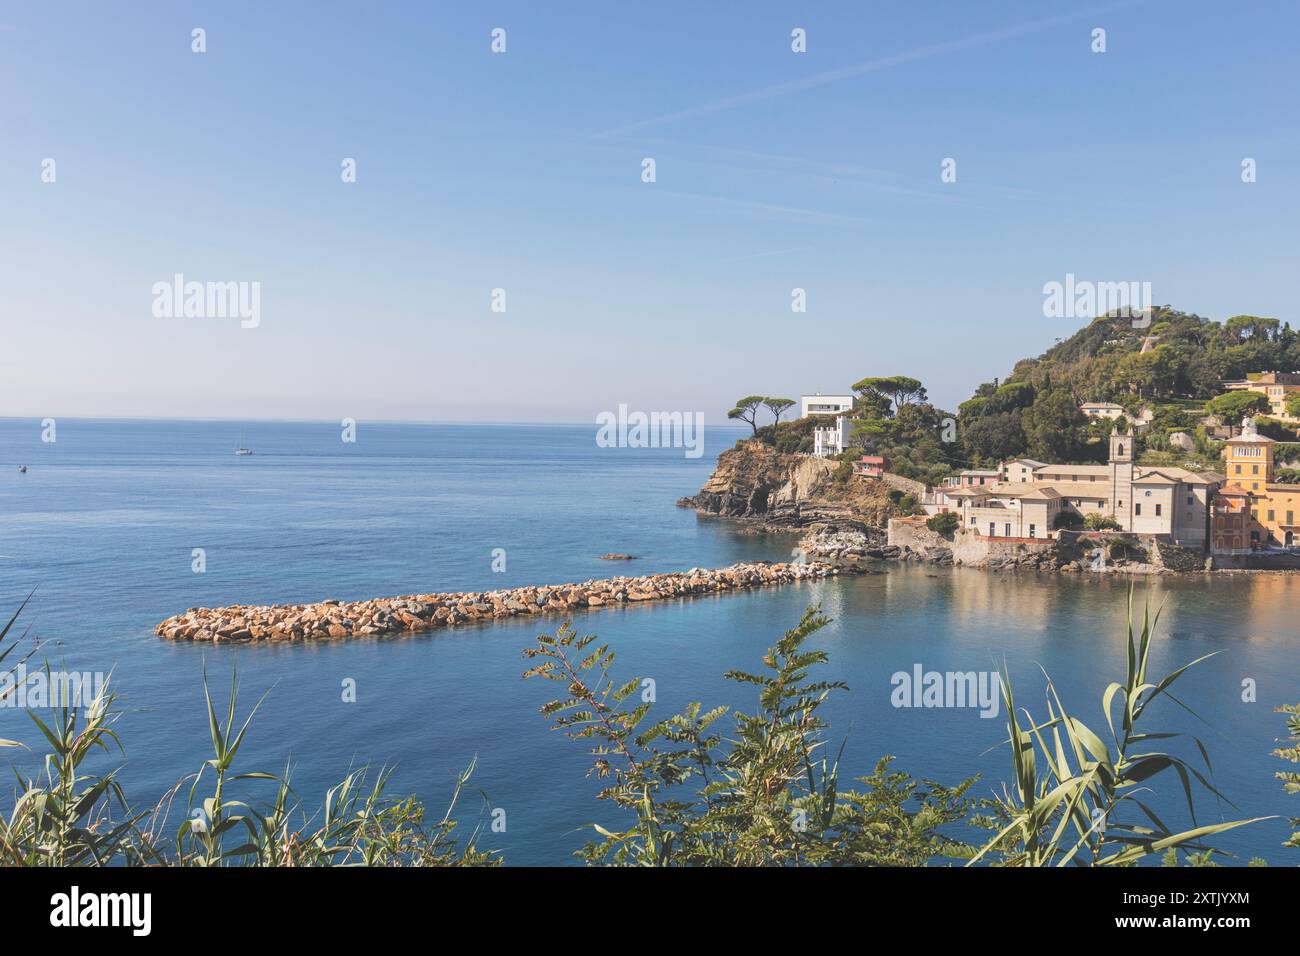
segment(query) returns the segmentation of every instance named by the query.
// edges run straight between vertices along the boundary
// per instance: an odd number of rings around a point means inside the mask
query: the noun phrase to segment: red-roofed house
[[[889,465],[887,458],[880,456],[864,456],[853,463],[853,471],[855,475],[872,478],[881,478],[888,469]]]

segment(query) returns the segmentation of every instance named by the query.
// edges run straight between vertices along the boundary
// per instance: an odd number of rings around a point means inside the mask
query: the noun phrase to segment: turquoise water
[[[515,864],[567,863],[595,820],[607,822],[582,747],[549,731],[537,711],[552,688],[519,676],[538,621],[513,622],[388,640],[289,646],[176,646],[153,636],[154,623],[189,606],[300,601],[559,582],[789,556],[791,538],[748,534],[673,506],[679,496],[695,492],[739,431],[710,427],[704,457],[687,460],[680,450],[599,449],[591,426],[359,424],[356,444],[344,444],[335,424],[59,420],[56,443],[42,443],[38,420],[0,420],[0,610],[37,589],[25,618],[49,660],[75,670],[112,670],[129,711],[119,726],[127,748],[123,773],[131,792],[151,801],[200,764],[209,746],[200,675],[205,664],[221,699],[233,665],[238,668],[245,706],[270,691],[239,758],[242,768],[278,771],[292,759],[295,787],[310,805],[355,763],[396,764],[394,786],[441,810],[455,773],[477,757],[477,769],[458,816],[470,827],[492,807],[505,810],[506,831],[482,837]],[[1042,664],[1076,714],[1101,730],[1100,693],[1124,671],[1123,581],[889,566],[884,574],[782,589],[590,612],[576,622],[615,645],[623,674],[655,678],[659,716],[694,700],[753,707],[752,695],[721,679],[729,668],[757,669],[762,651],[815,600],[836,620],[816,638],[831,653],[830,675],[851,685],[829,708],[835,737],[846,737],[845,765],[865,774],[879,754],[896,754],[898,768],[945,783],[982,772],[981,794],[1009,775],[1005,751],[995,749],[1005,725],[968,709],[898,709],[890,704],[895,671],[1011,669],[1020,703],[1042,714]],[[1220,652],[1179,682],[1211,729],[1169,704],[1156,706],[1160,727],[1198,733],[1210,749],[1216,781],[1237,809],[1199,798],[1201,820],[1300,812],[1272,775],[1285,766],[1270,754],[1285,727],[1272,707],[1300,699],[1300,575],[1141,581],[1142,592],[1166,607],[1152,665],[1158,674],[1203,654]],[[1280,864],[1296,858],[1278,845],[1290,831],[1280,820],[1225,834],[1217,845]],[[1180,789],[1171,777],[1153,802],[1170,823],[1187,820]],[[12,708],[0,708],[0,735],[35,743],[36,729]],[[610,550],[641,556],[629,565],[597,560]],[[206,573],[191,571],[193,548],[206,549]],[[1258,701],[1241,702],[1244,679],[1257,681]],[[506,573],[491,570],[496,547],[506,549]],[[342,684],[356,680],[357,702],[342,702]],[[233,456],[241,432],[254,457]]]

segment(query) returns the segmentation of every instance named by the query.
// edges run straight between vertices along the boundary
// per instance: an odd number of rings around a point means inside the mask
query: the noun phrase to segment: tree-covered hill
[[[1220,392],[1223,379],[1241,379],[1251,372],[1300,370],[1300,335],[1277,319],[1240,315],[1219,323],[1163,306],[1155,311],[1148,328],[1134,328],[1131,319],[1100,317],[1037,358],[1020,360],[1006,382],[1028,383],[1037,389],[1067,387],[1079,401],[1122,401],[1129,397],[1207,399]],[[1143,343],[1150,338],[1152,347],[1143,353]]]
[[[1100,317],[1039,356],[1018,361],[1006,381],[981,384],[973,398],[959,406],[959,433],[966,456],[974,462],[989,463],[1022,454],[1045,461],[1086,461],[1104,458],[1109,422],[1089,421],[1077,408],[1084,401],[1118,402],[1133,417],[1146,405],[1155,417],[1142,436],[1149,452],[1169,452],[1168,435],[1181,430],[1196,439],[1198,453],[1213,458],[1219,450],[1208,443],[1200,426],[1207,402],[1221,393],[1223,380],[1244,378],[1254,372],[1300,370],[1300,335],[1276,319],[1241,315],[1221,323],[1165,307],[1155,310],[1148,327],[1135,328],[1130,318]],[[1247,411],[1251,398],[1234,396],[1232,411]]]

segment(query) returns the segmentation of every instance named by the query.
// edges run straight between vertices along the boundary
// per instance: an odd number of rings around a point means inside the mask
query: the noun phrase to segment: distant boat
[[[242,432],[241,431],[240,442],[234,452],[236,456],[250,456],[254,454],[252,450],[244,445]]]
[[[27,471],[27,466],[25,465],[21,465],[18,469],[20,473],[24,473],[24,475]]]

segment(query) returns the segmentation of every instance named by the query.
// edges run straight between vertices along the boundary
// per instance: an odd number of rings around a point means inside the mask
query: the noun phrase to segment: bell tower
[[[1227,440],[1225,449],[1226,469],[1229,483],[1240,485],[1247,490],[1257,494],[1264,493],[1267,485],[1273,481],[1273,452],[1276,442],[1268,437],[1259,435],[1253,420],[1248,417],[1243,420],[1240,435]]]
[[[1110,451],[1108,460],[1112,463],[1132,462],[1132,435],[1127,431],[1123,432],[1115,431],[1110,435]]]
[[[1111,514],[1124,530],[1131,530],[1131,518],[1133,503],[1133,491],[1132,484],[1134,476],[1133,451],[1133,437],[1130,430],[1112,432],[1109,442],[1109,457],[1111,494],[1110,498]]]

